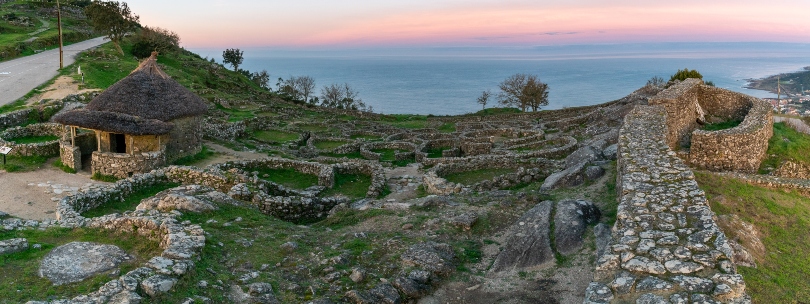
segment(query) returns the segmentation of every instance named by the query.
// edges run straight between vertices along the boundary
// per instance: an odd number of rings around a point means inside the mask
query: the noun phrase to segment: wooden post
[[[76,132],[76,128],[75,126],[71,126],[71,144],[74,148],[75,146],[75,140]]]
[[[94,130],[94,131],[96,135],[97,141],[97,150],[95,151],[101,152],[100,147],[100,132]]]
[[[61,11],[60,4],[59,0],[57,0],[57,21],[58,25],[59,47],[59,51],[60,69],[64,68],[63,53],[63,41],[62,32],[61,15]]]

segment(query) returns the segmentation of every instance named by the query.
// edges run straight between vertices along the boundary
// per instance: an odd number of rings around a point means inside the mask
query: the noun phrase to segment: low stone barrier
[[[284,169],[293,169],[301,173],[313,175],[318,177],[318,185],[330,188],[334,186],[334,171],[332,166],[318,163],[280,158],[270,157],[264,159],[230,162],[214,165],[217,169],[225,171],[235,168],[245,170],[251,170],[255,168]]]
[[[12,151],[8,155],[29,156],[42,156],[51,157],[59,154],[59,138],[47,142],[24,144],[16,144],[13,139],[29,136],[46,136],[50,135],[60,137],[62,137],[64,132],[62,125],[53,123],[39,123],[21,127],[15,127],[7,129],[0,134],[0,145],[12,147]]]
[[[32,112],[36,110],[33,109],[24,109],[2,114],[0,114],[0,130],[4,130],[4,129],[12,127],[21,125],[27,122]]]
[[[166,163],[165,151],[160,151],[136,153],[131,154],[93,151],[92,156],[92,169],[95,173],[99,173],[105,175],[114,176],[118,178],[125,178],[136,174],[149,172],[156,168],[163,167]]]
[[[204,118],[202,124],[202,128],[204,137],[213,139],[229,141],[246,135],[247,125],[244,121],[234,122],[229,122],[211,118]]]
[[[440,195],[444,195],[469,191],[489,191],[509,188],[521,184],[545,179],[550,173],[557,169],[557,162],[544,159],[536,159],[529,161],[522,161],[512,157],[488,156],[468,158],[464,161],[449,163],[441,163],[430,169],[423,177],[423,183],[428,193]],[[490,169],[514,168],[515,172],[496,176],[490,180],[486,180],[470,185],[464,185],[447,181],[443,176],[451,173]]]
[[[379,163],[350,161],[352,162],[345,162],[332,165],[336,173],[343,174],[359,174],[371,176],[371,183],[366,194],[366,198],[375,198],[381,195],[384,190],[387,186],[385,172],[384,168]]]
[[[560,137],[551,139],[547,141],[561,145],[556,147],[535,151],[531,151],[524,153],[518,153],[516,157],[523,158],[536,158],[540,157],[553,159],[565,157],[575,151],[578,147],[578,141],[574,138],[569,136]]]
[[[733,303],[750,303],[742,276],[736,273],[733,249],[715,221],[703,191],[699,189],[693,174],[668,146],[666,139],[667,129],[665,108],[658,106],[638,106],[627,115],[619,136],[617,188],[620,202],[610,241],[602,255],[598,257],[594,281],[588,286],[584,303],[710,303],[714,302]]]
[[[375,142],[367,143],[363,144],[360,148],[360,152],[362,156],[368,159],[373,160],[379,160],[381,157],[380,153],[373,152],[372,150],[379,149],[389,149],[402,150],[407,152],[405,153],[398,153],[395,156],[397,160],[412,158],[414,154],[417,150],[417,146],[412,143],[399,141],[397,142]]]

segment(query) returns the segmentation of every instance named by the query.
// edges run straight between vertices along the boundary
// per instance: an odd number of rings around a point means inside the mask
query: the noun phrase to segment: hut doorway
[[[111,151],[117,153],[127,153],[126,141],[125,134],[111,134]]]

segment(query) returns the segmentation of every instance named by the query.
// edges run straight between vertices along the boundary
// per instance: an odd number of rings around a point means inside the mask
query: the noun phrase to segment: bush
[[[132,39],[133,43],[132,54],[139,58],[148,58],[154,50],[160,53],[172,53],[178,50],[180,39],[177,34],[169,30],[157,27],[151,28],[153,27],[144,26]]]
[[[682,70],[678,70],[674,75],[672,75],[669,81],[673,81],[678,80],[683,81],[689,78],[694,78],[703,79],[703,77],[698,71],[694,70],[690,70],[686,68]]]

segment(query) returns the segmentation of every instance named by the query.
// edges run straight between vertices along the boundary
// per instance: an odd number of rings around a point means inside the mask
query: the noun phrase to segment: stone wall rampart
[[[610,241],[597,261],[594,281],[587,287],[585,303],[678,303],[693,302],[750,303],[742,276],[738,274],[733,259],[735,253],[717,223],[703,191],[699,189],[692,172],[667,145],[667,110],[661,106],[638,106],[626,116],[619,135],[617,170],[618,210]]]

